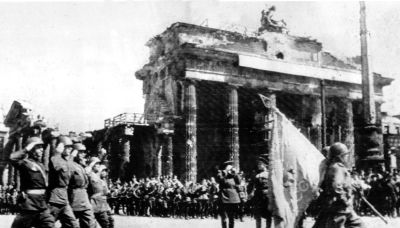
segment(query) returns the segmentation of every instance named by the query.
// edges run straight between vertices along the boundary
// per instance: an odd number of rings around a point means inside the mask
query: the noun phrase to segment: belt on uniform
[[[28,189],[24,191],[28,194],[35,195],[41,195],[45,194],[46,190],[44,189]]]
[[[103,194],[101,193],[96,193],[92,195],[91,198],[97,198],[95,197],[103,196]]]
[[[94,194],[89,198],[94,199],[102,199],[106,200],[107,198],[107,196],[102,193],[97,193],[95,194]]]

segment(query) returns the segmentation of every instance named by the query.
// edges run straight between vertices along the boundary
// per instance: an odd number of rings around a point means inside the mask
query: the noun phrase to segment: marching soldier
[[[101,228],[111,228],[110,220],[109,216],[112,216],[109,212],[110,210],[109,206],[107,202],[107,196],[108,192],[107,183],[99,177],[104,168],[106,167],[97,162],[93,165],[92,171],[89,175],[90,185],[90,199],[95,217]]]
[[[103,182],[105,189],[106,195],[110,194],[109,193],[109,189],[107,185],[108,172],[108,168],[107,170],[106,166],[102,165],[102,167],[100,169],[100,178]],[[107,216],[108,214],[108,224],[109,224],[108,228],[114,228],[114,219],[113,219],[110,206],[108,204]]]
[[[262,218],[266,218],[266,227],[269,228],[271,227],[272,218],[272,214],[268,207],[269,203],[268,194],[268,186],[269,174],[267,170],[267,165],[268,163],[266,158],[263,155],[258,158],[257,166],[258,172],[251,183],[249,185],[249,192],[250,192],[249,196],[253,204],[255,220],[256,220],[256,228],[261,228]]]
[[[87,189],[89,184],[89,180],[87,172],[85,169],[91,170],[93,166],[96,162],[100,162],[98,158],[94,157],[92,162],[87,168],[86,165],[87,161],[86,156],[86,149],[84,145],[80,143],[76,143],[74,146],[75,151],[73,152],[78,154],[74,158],[74,159],[70,184],[70,191],[71,206],[76,218],[78,219],[81,228],[96,228],[96,221],[93,212],[91,203],[89,202],[89,198],[87,193]]]
[[[229,228],[234,228],[234,221],[240,199],[237,187],[240,183],[240,179],[235,170],[232,166],[233,162],[232,161],[228,161],[223,164],[222,169],[218,173],[218,180],[220,188],[220,193],[219,191],[220,199],[220,214],[221,218],[222,228],[227,228],[227,224],[226,220],[228,217],[229,224]]]
[[[328,157],[326,163],[326,169],[323,181],[321,185],[322,194],[318,197],[323,197],[324,200],[318,201],[324,203],[314,225],[314,228],[331,228],[342,227],[361,228],[365,227],[361,220],[356,214],[353,208],[353,190],[351,176],[346,166],[346,162],[349,152],[346,146],[341,143],[334,143],[330,148]]]
[[[72,141],[69,137],[65,136],[60,136],[58,145],[57,150],[50,160],[49,167],[49,189],[50,193],[49,200],[49,207],[52,214],[56,220],[60,220],[61,223],[64,228],[78,228],[79,224],[75,217],[69,202],[68,195],[68,188],[71,176],[72,168],[73,164],[70,158],[73,147]]]
[[[32,137],[27,140],[27,145],[24,150],[15,152],[10,155],[10,159],[12,163],[20,172],[21,188],[21,192],[18,200],[20,212],[15,218],[12,224],[11,228],[39,227],[38,228],[54,228],[54,218],[47,207],[46,198],[46,190],[48,182],[48,178],[44,167],[40,162],[43,155],[43,141],[37,137]]]

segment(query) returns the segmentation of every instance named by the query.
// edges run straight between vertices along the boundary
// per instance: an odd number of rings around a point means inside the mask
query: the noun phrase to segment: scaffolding
[[[160,116],[152,114],[148,114],[146,115],[142,113],[123,113],[111,118],[109,118],[104,121],[104,126],[105,128],[114,127],[120,125],[137,125],[148,126],[157,122],[160,118]]]

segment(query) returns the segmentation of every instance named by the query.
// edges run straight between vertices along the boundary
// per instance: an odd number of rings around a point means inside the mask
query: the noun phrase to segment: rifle
[[[370,210],[371,208],[373,212],[385,222],[385,224],[388,224],[388,222],[374,207],[364,196],[361,196],[361,198],[370,208]]]

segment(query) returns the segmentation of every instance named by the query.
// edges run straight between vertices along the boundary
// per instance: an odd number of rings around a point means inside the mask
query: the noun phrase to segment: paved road
[[[192,228],[220,228],[220,221],[213,219],[193,219],[189,220],[179,219],[163,218],[153,217],[155,218],[141,217],[115,216],[116,225],[115,228],[185,228],[183,227]],[[368,228],[400,228],[400,218],[394,219],[389,219],[389,225],[385,225],[381,220],[375,217],[363,217],[363,219],[366,224]],[[14,216],[8,215],[0,215],[0,228],[10,228],[13,220]],[[248,218],[243,222],[237,222],[234,228],[251,228],[255,227],[255,223],[253,219]],[[314,222],[310,219],[306,221],[306,228],[310,228]]]

